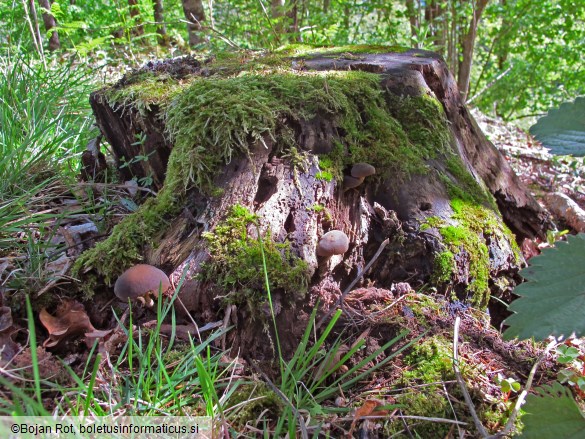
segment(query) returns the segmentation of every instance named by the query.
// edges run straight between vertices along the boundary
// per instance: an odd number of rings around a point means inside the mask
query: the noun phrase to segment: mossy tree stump
[[[483,135],[460,98],[455,82],[441,58],[430,52],[383,47],[355,47],[307,50],[298,47],[269,55],[239,53],[202,61],[191,58],[151,63],[113,86],[91,94],[91,101],[97,123],[119,160],[131,164],[119,171],[123,179],[151,177],[158,194],[115,228],[110,238],[80,257],[75,270],[110,282],[134,261],[141,260],[162,267],[176,279],[187,273],[181,296],[199,321],[214,320],[229,307],[238,329],[233,332],[235,345],[257,353],[269,353],[270,346],[257,330],[270,327],[263,263],[266,267],[283,347],[293,346],[305,326],[298,322],[306,317],[307,307],[319,301],[324,308],[330,307],[388,237],[390,242],[362,282],[389,289],[393,283],[408,281],[415,289],[429,284],[457,299],[485,307],[491,295],[505,296],[515,284],[523,259],[516,242],[544,234],[548,221],[545,213],[524,188],[503,157]],[[325,260],[316,256],[318,238],[331,229],[343,230],[350,238],[349,251]],[[347,190],[342,184],[352,165],[363,161],[376,167],[376,173],[358,186]]]

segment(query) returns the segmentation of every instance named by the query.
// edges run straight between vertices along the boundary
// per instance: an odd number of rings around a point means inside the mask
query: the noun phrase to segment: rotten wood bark
[[[305,171],[296,173],[288,159],[278,154],[275,139],[267,138],[260,144],[251,144],[249,156],[235,156],[215,178],[214,185],[222,190],[222,195],[213,197],[194,191],[190,192],[183,212],[175,218],[155,249],[146,249],[145,261],[163,268],[177,281],[185,272],[187,281],[180,292],[183,302],[201,322],[216,321],[221,311],[213,284],[197,279],[203,263],[211,258],[201,233],[211,230],[224,219],[231,206],[239,204],[247,207],[262,219],[261,226],[278,242],[289,241],[293,253],[307,262],[312,272],[309,294],[304,302],[293,304],[278,291],[273,291],[273,300],[279,314],[277,321],[283,349],[292,348],[304,329],[309,307],[319,300],[325,310],[337,301],[342,291],[365,266],[386,238],[391,242],[361,283],[389,289],[397,283],[406,281],[416,289],[428,282],[433,271],[433,256],[446,249],[439,234],[423,232],[420,227],[421,221],[430,216],[447,217],[452,213],[446,188],[428,175],[415,175],[407,181],[397,181],[391,176],[376,184],[365,183],[358,188],[346,191],[335,181],[328,182],[317,178],[319,155],[328,152],[341,135],[331,115],[321,114],[311,120],[285,121],[296,134],[296,143],[306,154],[308,161]],[[379,73],[382,90],[391,95],[406,96],[433,95],[441,102],[452,133],[452,145],[475,180],[482,182],[494,196],[504,221],[520,240],[543,235],[548,224],[548,216],[526,190],[503,157],[484,136],[465,106],[455,80],[440,57],[429,52],[413,50],[402,54],[360,54],[354,57],[309,56],[302,61],[307,70],[362,70]],[[96,92],[90,98],[98,125],[119,159],[129,160],[136,154],[153,154],[148,162],[141,161],[121,170],[122,177],[152,175],[156,190],[164,183],[166,166],[172,146],[164,135],[164,127],[155,106],[146,115],[134,110],[111,109],[102,92]],[[269,357],[271,351],[265,337],[257,337],[263,325],[253,320],[248,309],[238,309],[230,315],[238,330],[231,335],[234,346]],[[513,286],[519,267],[514,257],[510,238],[493,237],[486,240],[490,256],[490,277],[507,277]],[[342,229],[350,238],[350,250],[325,262],[318,259],[315,252],[319,237],[331,229]],[[463,252],[457,262],[462,272],[445,291],[463,292],[470,281],[469,260]],[[135,136],[138,132],[146,133],[146,142],[136,146]],[[203,69],[192,60],[188,67],[196,74]],[[329,214],[312,210],[315,205],[325,206]],[[493,284],[492,293],[502,294],[501,288]],[[440,163],[429,163],[438,168],[445,166]]]

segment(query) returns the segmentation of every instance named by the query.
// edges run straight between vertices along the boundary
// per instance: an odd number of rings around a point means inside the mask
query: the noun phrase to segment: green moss
[[[318,204],[315,204],[309,208],[308,209],[313,211],[316,212],[323,212],[327,209],[323,206]]]
[[[487,305],[489,298],[489,289],[490,265],[489,252],[486,242],[487,237],[499,238],[510,242],[516,259],[514,262],[519,265],[522,259],[521,253],[510,230],[505,226],[497,213],[485,206],[461,199],[452,199],[451,204],[453,212],[452,218],[458,225],[439,225],[439,231],[448,250],[435,256],[434,265],[433,282],[447,282],[457,270],[455,263],[455,254],[466,253],[469,260],[469,278],[468,295],[472,304],[477,307],[483,308]]]
[[[447,250],[437,255],[434,260],[433,282],[438,283],[450,282],[454,271],[454,267],[455,261],[453,252]]]
[[[335,46],[328,46],[304,44],[290,44],[282,47],[276,50],[276,53],[293,57],[299,57],[313,54],[330,55],[338,55],[346,53],[356,54],[381,53],[402,53],[411,50],[409,47],[393,45],[388,46],[384,45],[357,45]]]
[[[138,74],[131,78],[130,82],[119,88],[113,87],[106,91],[105,95],[112,107],[127,107],[131,106],[138,111],[143,116],[155,106],[164,108],[176,94],[185,86],[175,79],[167,75],[156,75],[150,72],[146,72]]]
[[[396,402],[405,406],[404,414],[409,415],[453,419],[453,413],[440,383],[454,379],[454,375],[452,370],[451,349],[449,342],[445,339],[437,335],[412,346],[412,351],[404,358],[404,363],[408,366],[402,375],[399,384],[405,388],[405,392],[396,398]],[[450,430],[451,425],[431,422],[426,422],[411,428],[417,433],[418,437],[428,438],[435,437],[446,437]],[[397,424],[393,428],[401,430],[402,424]],[[428,386],[419,387],[421,384],[427,384]]]
[[[477,182],[465,167],[460,157],[453,155],[446,159],[446,168],[451,178],[444,176],[443,180],[446,185],[449,195],[451,199],[458,199],[470,203],[475,203],[485,205],[497,210],[497,206],[493,197],[484,186]]]
[[[331,173],[324,171],[320,171],[322,172],[318,172],[315,176],[316,179],[325,181],[329,182],[333,180],[333,176]]]
[[[450,419],[454,419],[453,408],[457,413],[457,419],[464,422],[469,422],[472,426],[473,422],[457,384],[448,385],[448,391],[452,399],[453,409],[449,403],[442,383],[455,380],[452,364],[452,349],[451,340],[440,335],[435,335],[417,344],[413,345],[412,349],[403,361],[406,367],[398,383],[404,389],[404,393],[396,397],[396,402],[405,406],[403,410],[405,415],[409,415]],[[488,403],[482,398],[476,398],[474,405],[479,417],[490,431],[501,430],[501,426],[505,423],[508,413],[497,405]],[[448,437],[452,431],[452,425],[433,422],[426,422],[408,421],[416,437],[429,438]],[[479,373],[467,364],[464,358],[460,357],[460,369],[465,381],[470,383],[477,379],[474,375]],[[403,429],[403,424],[393,422],[390,426],[390,433],[395,433]],[[471,392],[472,399],[475,394]]]
[[[263,382],[255,382],[253,383],[240,385],[227,401],[227,405],[223,410],[230,409],[230,422],[240,428],[249,423],[255,423],[261,416],[265,419],[277,420],[283,412],[283,404],[281,399]]]
[[[243,206],[237,205],[232,207],[227,218],[216,226],[214,230],[203,234],[212,260],[205,264],[200,275],[201,280],[215,282],[225,293],[225,300],[231,303],[248,304],[253,311],[259,304],[265,302],[267,296],[263,267],[264,261],[272,292],[280,290],[293,301],[303,297],[307,290],[308,280],[308,264],[291,253],[290,243],[275,243],[268,232],[262,237],[253,236],[260,231],[258,217],[252,214]]]

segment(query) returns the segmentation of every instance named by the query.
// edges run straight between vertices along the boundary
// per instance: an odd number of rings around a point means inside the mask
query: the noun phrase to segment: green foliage
[[[202,237],[206,238],[212,262],[206,263],[200,276],[204,280],[213,282],[219,286],[227,293],[226,300],[232,303],[247,303],[252,310],[258,310],[257,305],[266,301],[264,273],[261,268],[265,262],[267,276],[270,281],[272,291],[277,290],[285,292],[285,296],[303,297],[307,290],[308,280],[308,264],[291,253],[290,243],[275,243],[269,233],[259,237],[260,230],[258,218],[241,205],[234,205],[226,219],[215,227],[213,231],[204,233]]]
[[[568,336],[574,332],[578,337],[585,334],[582,316],[585,305],[585,270],[582,263],[585,258],[585,234],[580,234],[576,236],[567,236],[567,243],[559,242],[556,247],[543,250],[542,254],[531,259],[529,267],[524,269],[519,273],[528,281],[515,288],[514,292],[521,297],[510,304],[509,309],[515,313],[507,318],[505,322],[509,327],[504,333],[504,338],[511,339],[515,337],[543,340],[550,336]]]
[[[539,119],[537,123],[530,128],[530,133],[554,154],[562,155],[585,156],[585,97],[575,99],[575,101],[570,103],[564,103],[557,109],[550,110],[546,116]]]
[[[536,394],[529,394],[522,409],[526,412],[522,419],[524,423],[522,437],[540,439],[555,439],[559,438],[576,439],[585,437],[585,417],[572,397],[570,390],[556,383],[550,386],[544,386],[538,389]]]
[[[521,384],[511,377],[506,377],[499,373],[498,372],[498,376],[494,376],[494,382],[500,386],[500,390],[505,394],[516,393],[521,390]]]
[[[284,366],[279,387],[292,405],[285,405],[274,433],[274,437],[284,437],[286,427],[290,437],[294,437],[297,421],[292,408],[309,413],[309,419],[316,419],[321,415],[345,411],[324,405],[323,402],[337,395],[341,392],[346,392],[356,384],[387,364],[403,351],[420,340],[420,336],[397,348],[396,344],[408,335],[408,331],[401,332],[392,339],[357,361],[351,362],[352,357],[365,348],[367,340],[360,339],[350,347],[344,346],[340,337],[330,345],[325,342],[330,336],[335,325],[341,315],[341,309],[336,312],[317,340],[309,343],[314,330],[317,307],[315,307],[309,319],[307,327],[293,356]],[[383,357],[381,361],[375,360]]]
[[[474,103],[485,111],[493,111],[506,120],[514,119],[522,116],[542,114],[549,109],[585,93],[582,74],[584,66],[581,43],[585,37],[585,11],[580,0],[519,0],[503,2],[490,2],[479,30],[474,58],[478,66],[473,75],[476,81],[470,95],[479,94]]]
[[[92,133],[89,129],[90,119],[90,111],[87,99],[91,86],[82,68],[74,68],[68,64],[63,64],[51,69],[45,68],[42,63],[22,57],[15,57],[14,59],[0,58],[0,157],[0,199],[5,199],[9,196],[19,196],[28,193],[39,184],[45,182],[58,175],[68,175],[72,177],[79,166],[76,162],[78,155],[84,148]]]

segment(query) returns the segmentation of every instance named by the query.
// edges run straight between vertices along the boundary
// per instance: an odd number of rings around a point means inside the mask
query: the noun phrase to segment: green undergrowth
[[[432,418],[455,419],[474,424],[463,401],[463,397],[457,385],[444,385],[443,383],[455,380],[452,363],[452,342],[447,337],[437,334],[419,343],[415,344],[403,360],[406,367],[398,383],[404,390],[396,399],[397,403],[406,405],[405,415],[423,416]],[[454,425],[445,423],[427,421],[421,423],[410,419],[411,431],[419,437],[449,437]],[[478,412],[478,416],[484,421],[490,421],[488,425],[501,425],[506,419],[507,413],[495,405],[476,401],[475,407]],[[475,374],[479,374],[462,359],[460,359],[460,368],[464,379],[468,382],[472,382]],[[392,423],[391,427],[394,433],[403,428],[402,423]],[[450,405],[445,389],[450,393],[452,401]]]
[[[308,263],[292,254],[289,242],[277,243],[273,240],[268,232],[263,236],[257,236],[260,231],[259,218],[244,207],[237,205],[232,207],[226,219],[217,225],[212,232],[207,232],[202,235],[207,242],[212,261],[205,263],[200,276],[202,280],[211,281],[225,291],[224,300],[230,303],[247,304],[251,310],[257,310],[259,304],[265,302],[266,298],[264,272],[260,269],[265,259],[267,276],[270,280],[271,290],[284,292],[286,297],[297,300],[303,297],[307,290],[308,282]]]

